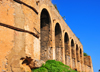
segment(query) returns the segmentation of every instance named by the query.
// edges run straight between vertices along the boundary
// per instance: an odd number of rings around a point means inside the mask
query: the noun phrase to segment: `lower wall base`
[[[81,71],[81,66],[80,62],[77,62],[77,70],[80,71]]]
[[[67,65],[70,66],[70,56],[67,56]]]
[[[86,65],[85,66],[85,72],[92,72],[92,71],[91,67],[90,67]]]
[[[75,59],[72,59],[72,69],[75,69]]]

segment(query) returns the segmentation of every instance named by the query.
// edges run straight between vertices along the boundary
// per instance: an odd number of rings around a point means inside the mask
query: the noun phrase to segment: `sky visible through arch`
[[[70,27],[73,32],[80,40],[83,46],[83,48],[84,52],[91,56],[92,60],[93,68],[94,72],[98,72],[100,68],[100,0],[52,0],[52,3],[57,5],[57,7],[61,16],[64,17],[65,15],[65,21],[69,27]]]

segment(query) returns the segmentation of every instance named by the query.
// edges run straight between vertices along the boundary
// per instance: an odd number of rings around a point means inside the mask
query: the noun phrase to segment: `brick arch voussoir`
[[[43,9],[46,9],[50,17],[51,22],[51,26],[50,27],[52,31],[53,29],[53,20],[52,15],[50,9],[46,4],[42,4],[40,7],[39,12],[39,20],[41,17],[40,18],[41,14],[41,13]]]
[[[63,35],[64,37],[66,32],[68,36],[68,38],[70,41],[70,36],[67,30],[66,29],[63,33]],[[68,42],[69,45],[69,41]]]
[[[55,31],[56,24],[58,23],[61,29],[61,33],[63,36],[63,29],[61,24],[59,20],[55,20],[53,24],[53,31]]]
[[[68,45],[68,49],[67,53],[68,51],[67,55],[70,55],[70,40],[69,42],[70,38],[69,34],[67,30],[66,29],[63,33],[64,38],[63,36],[64,40],[65,38],[65,34],[67,33],[68,37],[68,42],[67,45],[68,43],[67,47]],[[64,46],[64,51],[65,49],[65,45]],[[65,44],[65,40],[64,41]]]

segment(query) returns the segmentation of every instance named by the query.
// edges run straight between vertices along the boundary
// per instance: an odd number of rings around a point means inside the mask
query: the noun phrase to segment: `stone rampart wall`
[[[6,25],[2,25],[0,24],[0,60],[0,71],[3,72],[3,71],[10,72],[20,72],[20,64],[19,64],[21,56],[22,57],[29,56],[33,58],[34,59],[41,59],[45,61],[47,60],[54,59],[58,61],[60,61],[74,69],[76,69],[79,71],[84,71],[89,72],[86,70],[91,70],[91,72],[93,72],[92,64],[91,66],[91,68],[86,66],[88,66],[88,64],[83,60],[85,59],[83,55],[83,47],[79,40],[78,39],[65,22],[53,5],[50,0],[10,0],[0,0],[0,22],[1,24],[2,23]],[[26,29],[29,32],[25,32]],[[91,64],[93,63],[91,61],[90,64]],[[39,38],[37,37],[38,35],[39,37]],[[35,33],[35,37],[34,35]],[[13,27],[10,27],[11,26]]]

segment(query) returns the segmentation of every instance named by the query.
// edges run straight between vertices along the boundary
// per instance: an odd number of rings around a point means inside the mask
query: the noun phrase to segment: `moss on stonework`
[[[33,69],[32,72],[78,72],[74,70],[73,70],[68,66],[63,64],[62,62],[53,60],[47,60],[49,61],[45,61],[47,62],[41,66],[41,67],[37,69]]]

